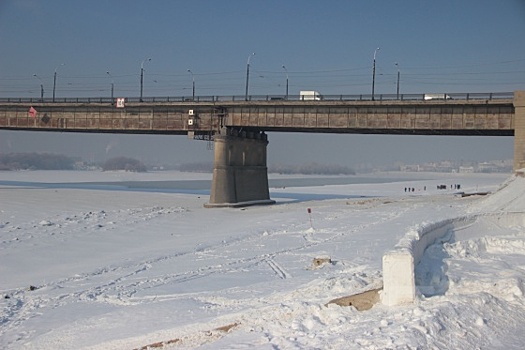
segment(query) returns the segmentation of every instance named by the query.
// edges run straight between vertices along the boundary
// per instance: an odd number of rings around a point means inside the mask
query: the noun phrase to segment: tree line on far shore
[[[0,154],[0,170],[70,170],[74,169],[75,159],[64,155],[43,153],[10,153],[6,154]]]
[[[7,170],[72,170],[77,169],[77,164],[82,162],[78,159],[59,154],[47,153],[36,153],[10,153],[4,154],[0,153],[0,170],[6,171]],[[133,172],[143,172],[147,171],[147,167],[140,161],[132,158],[124,157],[116,157],[107,160],[97,166],[104,171],[110,171],[121,170]]]
[[[0,170],[62,170],[85,169],[85,163],[80,159],[58,154],[48,153],[10,153],[4,154],[0,153]],[[312,162],[310,163],[297,165],[291,164],[277,164],[268,167],[268,173],[291,174],[320,175],[355,175],[355,171],[345,166],[334,164],[329,165]],[[144,172],[148,171],[148,167],[142,162],[136,159],[122,156],[111,158],[94,167],[103,171],[117,171]],[[209,162],[196,162],[192,163],[184,163],[174,167],[166,167],[174,170],[178,170],[184,172],[192,172],[209,173],[213,172],[213,163]]]
[[[146,172],[148,167],[140,161],[136,159],[120,156],[122,157],[117,157],[106,160],[101,166],[103,171],[113,171],[122,170],[132,172]]]
[[[272,173],[285,174],[293,174],[316,175],[354,175],[356,174],[354,170],[346,166],[335,164],[322,164],[314,162],[309,163],[295,165],[291,164],[279,164],[273,165],[269,167],[268,172]]]
[[[313,163],[299,164],[276,164],[268,167],[268,173],[289,174],[320,175],[356,175],[355,171],[349,167],[335,164],[323,164],[312,162]],[[178,171],[208,173],[213,172],[213,164],[210,162],[196,162],[194,163],[188,163],[182,164],[178,167]]]

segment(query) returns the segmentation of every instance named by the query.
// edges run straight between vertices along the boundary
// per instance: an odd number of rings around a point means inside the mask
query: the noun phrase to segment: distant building
[[[474,173],[474,167],[470,166],[460,166],[459,169],[459,173]]]

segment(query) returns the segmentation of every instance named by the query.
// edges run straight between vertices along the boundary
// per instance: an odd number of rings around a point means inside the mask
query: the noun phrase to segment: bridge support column
[[[237,134],[234,130],[226,129],[226,132],[214,136],[214,166],[210,197],[210,201],[204,206],[209,208],[216,207],[239,207],[243,206],[275,203],[269,196],[268,178],[266,161],[267,157],[266,151],[268,142],[266,134],[257,132]]]
[[[525,168],[525,91],[515,91],[513,104],[515,109],[514,124],[514,171]]]

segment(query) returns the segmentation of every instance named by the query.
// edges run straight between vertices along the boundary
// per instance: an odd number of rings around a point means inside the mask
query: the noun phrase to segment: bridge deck
[[[512,98],[484,99],[468,99],[459,100],[367,100],[321,100],[311,101],[289,100],[268,100],[242,101],[237,100],[193,102],[127,102],[124,108],[118,108],[110,102],[28,102],[0,100],[0,129],[114,133],[187,134],[192,132],[198,134],[215,134],[222,125],[252,131],[310,132],[319,133],[366,133],[469,135],[514,135],[514,107]]]

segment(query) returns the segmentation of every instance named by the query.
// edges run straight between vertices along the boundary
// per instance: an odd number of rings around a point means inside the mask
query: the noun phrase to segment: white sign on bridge
[[[117,98],[116,101],[116,108],[124,108],[125,106],[125,98]]]

